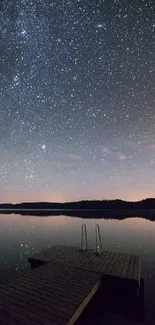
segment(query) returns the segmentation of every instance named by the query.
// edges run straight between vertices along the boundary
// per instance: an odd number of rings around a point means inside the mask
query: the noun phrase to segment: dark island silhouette
[[[19,214],[40,216],[63,215],[75,217],[88,218],[108,218],[118,219],[122,220],[128,217],[144,217],[150,220],[155,220],[155,198],[148,198],[143,200],[134,202],[128,201],[118,200],[120,199],[112,200],[89,200],[74,202],[59,203],[49,202],[28,202],[16,204],[6,203],[0,204],[0,213],[14,213]]]

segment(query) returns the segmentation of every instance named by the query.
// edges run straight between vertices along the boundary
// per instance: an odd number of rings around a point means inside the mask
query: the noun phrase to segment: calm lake
[[[96,223],[100,225],[103,249],[111,251],[135,254],[139,255],[142,260],[142,273],[144,277],[145,293],[145,304],[146,324],[154,324],[155,314],[155,291],[154,287],[155,281],[155,222],[147,220],[143,218],[130,218],[122,220],[107,219],[84,219],[73,217],[68,217],[63,215],[59,216],[38,217],[13,214],[0,214],[0,275],[1,273],[0,281],[2,282],[10,277],[10,276],[21,273],[30,268],[29,264],[27,262],[28,257],[44,249],[56,244],[80,246],[81,226],[84,221],[87,226],[89,247],[95,249],[95,227]],[[127,323],[123,321],[121,324],[134,324],[127,322]]]

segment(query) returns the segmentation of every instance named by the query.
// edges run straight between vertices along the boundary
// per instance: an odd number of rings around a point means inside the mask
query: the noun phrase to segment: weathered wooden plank
[[[46,312],[50,314],[54,314],[58,313],[60,317],[65,319],[69,317],[67,316],[70,315],[70,312],[67,312],[67,308],[65,311],[62,311],[62,309],[60,307],[53,303],[49,303],[49,302],[45,304],[43,300],[41,299],[32,295],[31,296],[29,295],[23,294],[23,292],[18,290],[11,290],[5,287],[0,286],[0,294],[9,295],[9,297],[10,297],[16,300],[16,299],[28,304],[29,305],[31,306],[32,305],[38,308],[44,313]]]
[[[42,304],[35,302],[32,305],[32,302],[28,299],[30,298],[22,297],[19,295],[15,295],[10,292],[9,292],[6,290],[2,290],[2,292],[0,292],[0,300],[2,299],[12,304],[23,308],[26,310],[36,314],[40,316],[41,318],[49,320],[56,323],[57,324],[61,325],[65,324],[65,320],[68,319],[68,316],[64,314],[62,318],[62,313],[59,312],[59,317],[57,312],[57,316],[55,310],[52,309],[54,308],[50,308],[47,306],[43,306]]]
[[[127,255],[126,254],[122,254],[121,262],[119,263],[117,269],[116,269],[114,274],[112,274],[116,277],[120,277],[121,273],[122,273],[125,261],[127,257]]]
[[[52,292],[47,292],[40,288],[34,287],[33,285],[33,289],[29,283],[28,285],[24,283],[22,286],[17,284],[18,283],[9,283],[9,289],[11,290],[12,288],[17,289],[23,293],[29,294],[31,295],[33,294],[34,296],[42,298],[45,302],[50,303],[50,302],[53,303],[53,301],[59,306],[64,307],[66,311],[66,307],[70,313],[73,309],[77,307],[77,303],[76,303],[70,299],[67,299],[67,302],[65,297],[56,295]]]
[[[87,256],[86,255],[85,259],[83,259],[79,265],[79,262],[77,266],[75,263],[75,267],[77,267],[81,269],[88,270],[89,270],[89,266],[91,262],[91,257]]]
[[[112,270],[115,265],[116,262],[117,264],[117,259],[119,258],[119,254],[118,253],[114,253],[111,259],[106,268],[104,272],[104,274],[110,275],[111,270]]]
[[[69,304],[77,305],[79,303],[80,299],[81,298],[77,297],[74,300],[73,297],[68,297],[67,293],[64,294],[63,292],[52,290],[52,287],[47,287],[42,284],[42,283],[38,285],[37,283],[33,283],[33,287],[35,291],[39,292],[39,290],[40,290],[46,294],[46,295],[51,297],[53,298],[60,299],[65,302]],[[20,283],[15,281],[13,281],[14,285],[15,285],[19,284],[21,288],[22,287],[31,288],[32,286],[29,281],[20,281]]]
[[[15,305],[14,302],[10,301],[7,300],[3,297],[0,302],[0,311],[5,309],[7,313],[11,315],[11,314],[17,317],[17,320],[21,321],[21,317],[23,318],[24,316],[23,322],[24,320],[23,324],[31,324],[38,325],[38,323],[42,325],[56,325],[56,323],[46,319],[47,318],[41,317],[35,313],[32,312],[24,309],[22,306]],[[19,318],[18,316],[19,314]],[[26,317],[26,321],[25,319]]]
[[[72,256],[59,260],[58,258],[56,262],[58,262],[60,264],[73,267],[77,267],[76,266],[80,261],[80,257],[77,252],[73,254],[72,255]],[[83,259],[82,257],[81,262]]]
[[[102,267],[102,272],[103,274],[107,274],[106,270],[107,270],[109,263],[110,265],[113,260],[115,253],[110,253],[108,257]]]
[[[89,252],[85,253],[85,257],[80,261],[77,260],[75,264],[75,266],[81,269],[89,270],[89,268],[87,266],[90,261],[90,259],[93,257],[89,254],[87,253]]]
[[[100,255],[96,256],[94,250],[90,249],[80,253],[77,247],[72,247],[60,246],[56,245],[58,246],[52,247],[48,250],[48,254],[46,256],[46,261],[51,261],[56,262],[60,264],[64,267],[64,265],[69,266],[73,266],[80,269],[87,270],[104,273],[105,271],[107,275],[110,271],[110,275],[128,278],[131,279],[131,275],[133,272],[133,278],[138,279],[140,278],[139,272],[139,266],[133,267],[136,271],[132,271],[132,262],[134,258],[131,254],[129,260],[129,255],[126,259],[125,255],[118,253],[117,258],[116,258],[116,253],[112,253],[104,252]],[[117,260],[114,267],[114,259]],[[45,260],[44,256],[43,259]],[[124,265],[121,264],[124,263]]]
[[[100,261],[99,266],[99,272],[103,273],[103,270],[104,266],[107,262],[111,254],[110,252],[106,252],[106,253]]]
[[[58,247],[56,244],[55,246],[45,249],[40,252],[36,253],[36,254],[31,256],[31,257],[28,258],[28,260],[31,259],[38,259],[39,257],[43,257],[48,255],[51,250],[51,254],[53,251],[53,254],[57,253],[55,252],[58,251]]]
[[[91,271],[97,272],[95,271],[97,271],[97,267],[99,263],[100,260],[96,258],[93,259],[93,258],[90,260],[89,260],[86,266],[86,268],[87,268]]]
[[[21,290],[21,286],[20,288],[18,287],[9,286],[9,288],[6,287],[1,285],[0,288],[0,292],[3,292],[4,290],[9,293],[8,294],[12,295],[17,295],[19,296],[28,298],[31,302],[33,305],[33,301],[39,302],[40,303],[44,306],[48,306],[53,308],[53,309],[57,310],[61,313],[66,315],[70,315],[71,311],[73,312],[74,311],[76,307],[71,305],[66,304],[66,306],[62,305],[61,302],[54,299],[52,300],[47,297],[47,296],[42,294],[42,292],[39,293],[39,295],[38,297],[35,293],[34,295],[34,290]]]
[[[34,260],[40,261],[38,260],[40,260],[48,262],[51,261],[59,261],[59,263],[68,264],[69,266],[71,262],[73,267],[74,266],[74,262],[76,266],[78,262],[80,262],[79,258],[80,258],[82,263],[83,259],[83,254],[88,253],[90,256],[90,254],[94,255],[94,251],[92,250],[91,250],[84,252],[79,252],[78,248],[76,247],[62,247],[62,249],[59,247],[53,247],[49,249],[48,248],[48,252],[43,252],[34,256],[33,257],[28,259],[31,264]],[[54,252],[51,251],[56,251]],[[82,256],[82,260],[81,258]]]
[[[94,271],[98,272],[99,266],[101,263],[105,255],[103,252],[102,254],[98,255],[94,254],[94,257],[91,261],[91,265],[89,266],[89,270],[92,271],[96,270]]]
[[[124,263],[121,275],[119,276],[122,278],[126,278],[127,274],[127,273],[129,266],[131,255],[127,255],[127,257]]]
[[[82,277],[82,276],[79,272],[77,275],[76,274],[74,279],[74,274],[72,274],[72,279],[70,279],[68,275],[67,275],[65,271],[64,274],[63,274],[59,272],[57,273],[59,274],[51,274],[50,270],[49,272],[48,270],[46,274],[45,271],[43,272],[38,272],[37,275],[33,275],[37,278],[42,278],[46,276],[47,279],[48,277],[51,282],[55,280],[59,281],[58,282],[62,281],[60,282],[67,282],[69,280],[70,283],[74,283],[80,280],[81,282],[81,284],[82,286],[84,282],[86,286],[87,285],[91,285],[89,284],[92,283],[92,279],[91,278],[87,278],[87,279]],[[89,276],[89,273],[86,274]],[[61,278],[58,277],[61,276]],[[25,277],[26,279],[26,276]],[[80,283],[79,284],[80,286]]]
[[[72,248],[72,250],[75,249],[73,250],[77,249],[74,247],[70,247],[57,245],[55,246],[54,246],[43,251],[29,258],[28,261],[34,260],[38,260],[49,261],[53,259],[53,260],[57,259],[58,255],[59,257],[66,253],[69,253]]]
[[[116,276],[116,271],[117,273],[118,268],[122,263],[122,261],[123,255],[119,253],[113,265],[112,266],[112,267],[108,274],[111,276]]]
[[[67,248],[66,252],[61,255],[61,257],[58,256],[58,260],[60,257],[61,262],[62,261],[66,260],[65,261],[72,259],[73,259],[73,257],[78,255],[79,252],[77,248],[73,247],[73,248],[68,250]]]
[[[81,267],[81,263],[82,263],[88,259],[88,255],[89,253],[88,251],[84,251],[82,252],[78,252],[74,257],[73,261],[70,262],[72,262],[74,267]]]
[[[44,278],[40,276],[40,277],[33,275],[33,276],[28,278],[24,277],[22,279],[23,281],[28,280],[26,281],[31,281],[31,284],[37,283],[41,281],[45,286],[50,288],[51,287],[53,291],[56,290],[56,291],[65,292],[63,291],[70,293],[74,287],[73,298],[77,296],[77,292],[79,292],[79,289],[81,295],[85,293],[90,286],[90,283],[85,282],[81,282],[83,283],[83,285],[82,287],[79,283],[78,286],[76,286],[74,285],[78,282],[67,280],[69,281],[62,281],[62,279],[61,278],[57,279],[53,278],[53,281],[51,281],[50,276]],[[79,276],[79,280],[80,282],[80,278]]]
[[[58,263],[63,265],[70,266],[74,267],[74,260],[76,261],[78,258],[77,253],[73,252],[70,252],[70,254],[66,254],[66,256],[58,257],[56,257],[58,258],[54,260],[50,260],[50,262],[55,262],[55,263],[59,262]]]
[[[81,268],[88,270],[89,270],[89,268],[90,264],[95,257],[94,251],[90,250],[92,251],[86,251],[85,254],[85,259],[83,259],[80,265],[80,269]]]
[[[49,261],[55,261],[55,263],[58,259],[59,263],[69,260],[67,259],[73,259],[71,258],[75,255],[73,254],[76,254],[76,248],[73,247],[71,250],[71,248],[66,250],[64,249],[63,253],[62,251],[58,252],[56,256],[55,255],[53,259],[49,253],[48,260]]]
[[[103,266],[106,262],[108,258],[110,253],[108,252],[103,252],[100,256],[99,254],[100,260],[98,263],[99,264],[95,266],[97,272],[102,273],[102,270]]]
[[[88,252],[90,251],[82,251],[84,252],[79,252],[76,254],[71,262],[74,267],[81,267],[81,264],[86,261],[88,257]],[[71,265],[70,262],[69,265]]]
[[[61,248],[57,253],[57,256],[54,256],[54,258],[59,259],[59,258],[63,259],[63,258],[67,259],[65,258],[69,258],[71,257],[78,252],[78,248],[76,247],[67,247],[67,250],[66,247],[64,247],[62,252]],[[49,254],[48,258],[52,257],[51,256],[51,254]]]
[[[80,275],[80,279],[84,278],[85,281],[88,282],[92,281],[90,276],[90,279],[89,276],[91,274],[90,271],[87,270],[86,269],[84,273],[83,270],[79,268],[77,268],[69,267],[65,265],[61,265],[54,263],[48,263],[48,267],[46,267],[46,265],[36,269],[35,270],[31,272],[31,274],[35,274],[37,277],[37,274],[44,273],[45,275],[48,273],[52,274],[51,275],[51,277],[61,277],[70,277],[70,275],[74,276],[74,278],[75,280],[79,278]],[[94,275],[96,274],[94,272],[93,279],[98,279],[98,274]],[[27,274],[23,275],[26,276],[26,275]]]
[[[133,279],[133,275],[135,262],[136,257],[133,255],[132,255],[130,259],[130,261],[127,273],[126,278],[131,279]]]
[[[96,284],[91,291],[88,296],[84,299],[82,303],[76,311],[72,316],[70,320],[68,321],[66,325],[70,325],[74,324],[77,319],[80,315],[83,310],[87,305],[91,299],[97,291],[99,288],[101,284],[101,280],[100,279],[98,283],[96,283]]]
[[[50,313],[46,311],[43,311],[43,309],[39,307],[39,308],[35,305],[37,304],[30,304],[30,302],[25,302],[23,298],[23,300],[20,300],[19,296],[16,296],[16,299],[9,295],[9,294],[7,295],[3,293],[0,293],[0,303],[2,306],[4,302],[7,303],[11,304],[11,306],[13,306],[18,307],[23,309],[27,312],[30,313],[28,312],[32,313],[32,319],[36,320],[37,321],[41,323],[39,324],[45,324],[50,325],[50,321],[51,322],[54,324],[63,325],[65,324],[68,317],[66,317],[66,319],[59,317],[58,313]],[[37,315],[37,319],[36,317]]]
[[[19,320],[23,319],[22,324],[26,324],[26,316],[28,320],[27,324],[37,325],[35,323],[42,325],[64,325],[68,324],[72,325],[73,323],[78,317],[83,309],[99,287],[101,283],[101,275],[80,269],[76,269],[53,263],[47,263],[39,268],[34,270],[29,273],[10,281],[5,285],[0,285],[0,306],[1,310],[5,309],[9,315],[13,313],[13,316]],[[43,297],[45,297],[45,301],[41,301]]]
[[[51,283],[54,281],[58,281],[58,283],[65,283],[69,280],[70,283],[75,283],[76,281],[80,281],[79,286],[83,287],[83,285],[87,285],[86,286],[90,285],[91,282],[92,284],[91,278],[87,278],[82,279],[82,276],[79,274],[78,273],[74,279],[74,275],[73,273],[73,278],[71,280],[65,271],[64,274],[58,272],[57,274],[54,274],[49,271],[49,270],[43,272],[42,273],[40,269],[39,271],[41,272],[36,272],[38,273],[34,275],[35,277],[36,278],[40,280],[44,277],[46,277],[47,280],[48,278]],[[24,279],[25,278],[29,278],[30,277],[25,275]],[[60,277],[61,275],[61,279]]]
[[[56,246],[29,259],[31,263],[35,262],[36,257],[43,261],[47,262],[42,266],[19,277],[15,278],[6,285],[0,286],[0,309],[7,311],[10,316],[10,312],[21,324],[38,325],[72,325],[78,317],[83,309],[99,287],[101,283],[101,273],[124,278],[136,281],[140,281],[140,260],[133,255],[129,255],[118,253],[114,253],[104,252],[100,255],[95,255],[94,250],[88,250],[80,253],[77,247],[68,247],[56,245]],[[8,322],[4,325],[10,325]],[[0,321],[3,321],[1,317]]]
[[[53,260],[57,259],[58,255],[59,257],[62,256],[65,252],[66,254],[66,250],[68,253],[68,248],[67,251],[65,246],[63,247],[55,246],[51,248],[49,248],[46,250],[35,255],[28,259],[29,263],[30,262],[34,260],[40,260],[48,262],[49,261],[53,259]]]
[[[94,271],[95,270],[96,272],[96,268],[94,266],[96,262],[95,260],[95,256],[94,258],[92,257],[90,258],[88,258],[87,263],[81,266],[84,267],[86,269],[88,269],[90,271]]]
[[[68,290],[65,290],[67,289],[59,286],[60,285],[55,286],[52,284],[48,283],[48,281],[42,280],[40,285],[37,280],[33,279],[32,278],[31,285],[35,286],[39,288],[41,288],[45,291],[49,292],[53,292],[55,295],[62,296],[66,297],[66,300],[69,296],[69,298],[78,303],[82,297],[82,293],[80,292],[79,292],[78,288],[75,287],[74,290],[74,292],[72,288],[68,287]],[[22,277],[22,282],[30,283],[28,279],[23,279]]]
[[[95,255],[92,261],[91,262],[90,270],[93,271],[100,272],[101,270],[101,268],[106,261],[109,255],[109,253],[107,252],[102,252],[101,254],[97,255],[95,253]]]

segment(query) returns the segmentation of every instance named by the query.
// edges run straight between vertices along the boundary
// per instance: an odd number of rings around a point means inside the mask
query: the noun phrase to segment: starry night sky
[[[105,199],[119,198],[129,200],[136,200],[148,197],[155,197],[155,5],[154,0],[103,0],[97,1],[91,0],[2,0],[0,4],[0,202],[40,201],[67,201],[85,199]]]

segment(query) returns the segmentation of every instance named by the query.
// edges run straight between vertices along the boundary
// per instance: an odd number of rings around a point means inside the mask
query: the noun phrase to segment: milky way
[[[133,200],[155,195],[155,5],[154,0],[129,1],[123,0],[78,1],[64,0],[49,1],[41,0],[32,1],[24,0],[3,0],[0,5],[0,202],[38,201],[66,201],[84,199],[91,199],[118,198]]]

